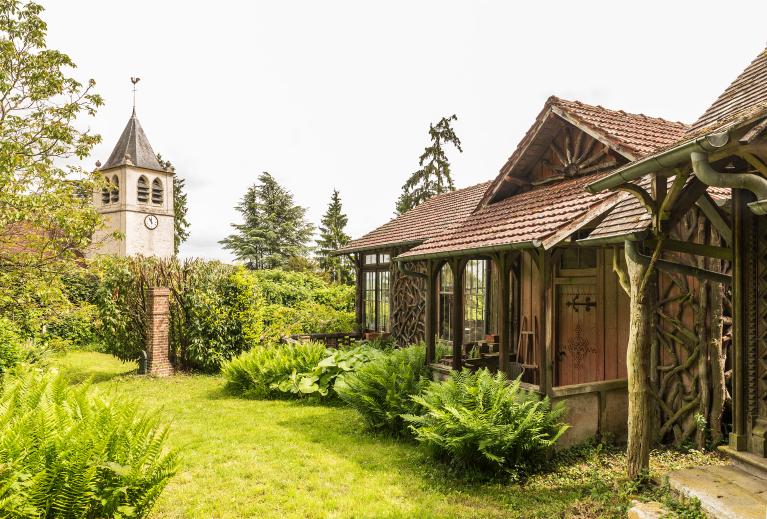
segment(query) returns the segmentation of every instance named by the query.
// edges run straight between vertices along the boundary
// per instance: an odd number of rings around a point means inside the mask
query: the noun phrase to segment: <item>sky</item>
[[[49,47],[68,53],[77,65],[73,75],[84,82],[92,78],[106,102],[95,117],[79,122],[104,137],[83,166],[106,160],[131,114],[133,76],[138,76],[137,114],[156,152],[171,160],[187,185],[191,238],[181,247],[181,256],[232,260],[232,256],[218,244],[240,219],[234,205],[265,170],[293,193],[296,203],[308,208],[307,219],[318,225],[334,188],[339,190],[349,221],[347,232],[356,238],[391,219],[404,180],[418,168],[418,157],[428,143],[428,125],[454,113],[464,152],[448,149],[457,188],[493,179],[551,95],[684,122],[693,122],[767,44],[767,2],[653,1],[631,2],[549,1],[544,2],[420,0],[400,1],[276,0],[272,1],[122,0],[38,0],[45,8]]]

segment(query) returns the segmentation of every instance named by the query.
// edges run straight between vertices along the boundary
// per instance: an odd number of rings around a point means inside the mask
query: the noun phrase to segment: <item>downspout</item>
[[[757,200],[747,204],[753,213],[759,215],[763,215],[767,214],[767,179],[758,174],[748,173],[722,173],[713,169],[708,160],[708,154],[700,152],[692,152],[690,155],[693,171],[697,178],[707,185],[712,186],[748,190],[756,195]]]
[[[732,280],[731,276],[714,271],[672,262],[666,260],[658,259],[654,265],[658,270],[666,272],[697,277],[730,286]],[[625,240],[625,252],[632,260],[645,266],[650,264],[652,258],[640,253],[637,248],[637,242]]]

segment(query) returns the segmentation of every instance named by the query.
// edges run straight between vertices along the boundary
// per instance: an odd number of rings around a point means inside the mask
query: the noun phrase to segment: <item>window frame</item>
[[[367,252],[361,255],[362,272],[361,272],[363,323],[365,330],[384,333],[391,333],[391,283],[392,279],[390,267],[391,262],[389,253]]]

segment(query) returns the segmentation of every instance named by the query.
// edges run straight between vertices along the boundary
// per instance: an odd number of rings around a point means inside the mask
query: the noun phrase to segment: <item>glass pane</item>
[[[438,335],[439,339],[447,341],[452,341],[452,323],[453,301],[453,278],[452,271],[449,265],[444,265],[440,271],[439,278],[438,309]]]
[[[485,316],[486,314],[487,292],[487,260],[470,260],[465,267],[464,294],[464,342],[475,342],[484,339],[486,328]]]
[[[378,295],[379,309],[379,316],[378,323],[379,331],[388,332],[390,328],[389,323],[390,312],[389,299],[390,295],[389,284],[389,271],[383,271],[378,273],[379,277],[379,291]]]
[[[375,295],[376,277],[376,272],[365,272],[364,281],[364,298],[365,320],[365,326],[366,330],[376,330],[376,315],[375,311],[376,301]]]
[[[368,265],[375,264],[376,264],[376,254],[366,254],[364,257],[364,264]]]
[[[390,261],[390,255],[388,254],[380,254],[379,257],[379,263],[382,264],[388,264]]]

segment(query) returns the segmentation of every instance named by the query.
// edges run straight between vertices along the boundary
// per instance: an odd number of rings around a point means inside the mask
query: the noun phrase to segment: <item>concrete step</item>
[[[737,466],[729,464],[720,466],[695,467],[672,472],[668,475],[670,485],[674,490],[687,497],[695,497],[700,500],[703,511],[711,517],[717,519],[765,519],[767,515],[767,480],[745,471]]]

